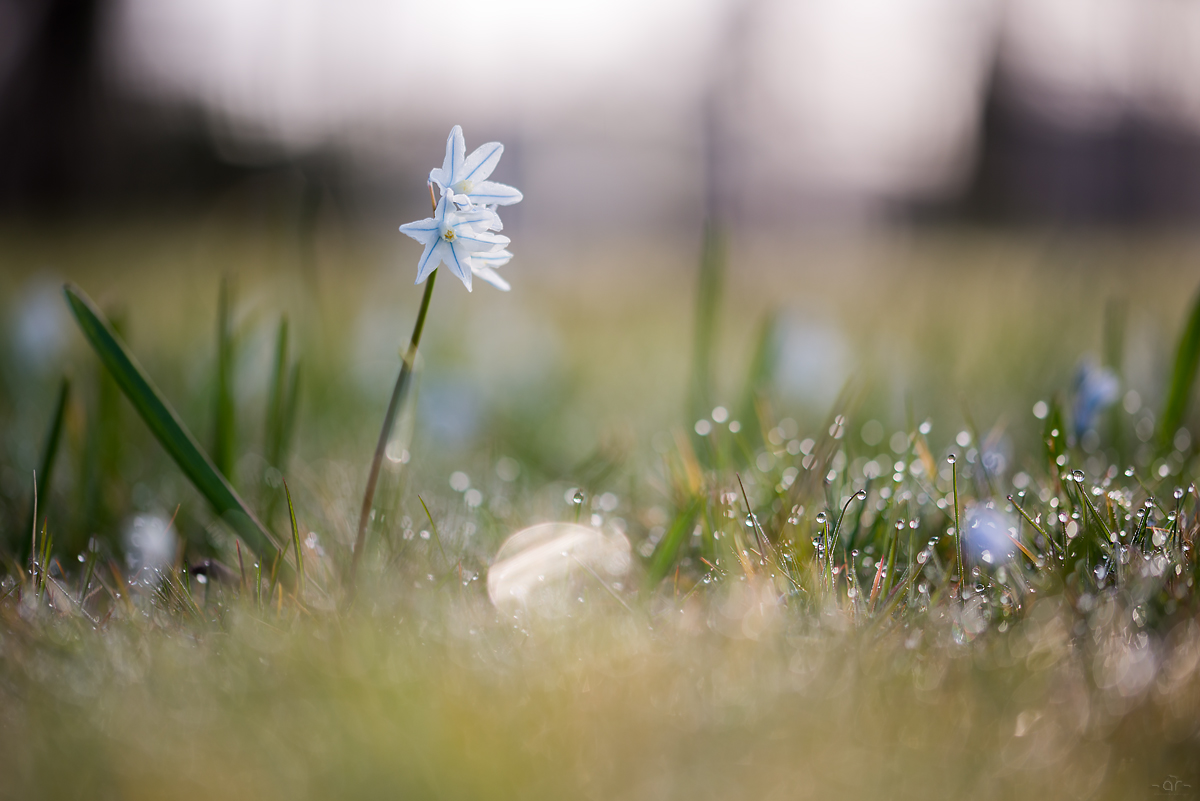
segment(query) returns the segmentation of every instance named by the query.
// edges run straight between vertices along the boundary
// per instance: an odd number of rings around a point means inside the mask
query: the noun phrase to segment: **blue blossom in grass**
[[[1098,414],[1113,403],[1119,395],[1119,381],[1115,373],[1110,369],[1099,366],[1091,359],[1082,361],[1077,371],[1074,388],[1073,419],[1075,437],[1080,438],[1090,429],[1094,427]]]
[[[453,191],[446,189],[438,203],[433,217],[400,226],[400,231],[423,244],[425,248],[419,260],[416,284],[425,281],[439,265],[444,264],[471,290],[473,273],[479,271],[484,279],[494,283],[491,276],[503,283],[484,262],[476,266],[472,259],[477,254],[484,254],[501,249],[510,242],[509,238],[486,230],[497,225],[498,218],[494,211],[484,208],[469,208],[461,211],[452,199]]]
[[[510,186],[487,180],[497,165],[503,153],[503,144],[496,142],[487,143],[474,150],[468,157],[465,153],[465,143],[461,127],[456,125],[452,129],[448,138],[443,166],[430,171],[429,180],[438,185],[442,191],[449,190],[453,193],[453,201],[457,204],[470,206],[505,206],[519,202],[523,199],[522,193]]]
[[[981,504],[973,504],[966,510],[965,521],[964,542],[971,556],[989,564],[998,564],[1013,557],[1017,546],[1013,539],[1017,534],[1016,521],[1012,516],[996,508],[991,502]]]

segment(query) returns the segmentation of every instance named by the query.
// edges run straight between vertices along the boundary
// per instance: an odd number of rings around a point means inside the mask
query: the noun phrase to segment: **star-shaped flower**
[[[434,217],[400,226],[401,232],[424,244],[425,248],[418,263],[417,283],[423,282],[440,264],[444,264],[462,280],[469,292],[472,288],[472,274],[477,273],[492,284],[508,286],[491,269],[485,261],[476,266],[472,259],[501,249],[511,241],[508,237],[487,231],[498,219],[494,211],[484,208],[458,210],[453,199],[453,192],[447,188],[436,206]]]
[[[503,153],[503,144],[496,142],[487,143],[474,150],[469,156],[465,156],[465,142],[460,125],[452,128],[448,138],[443,166],[430,171],[429,180],[437,184],[443,192],[448,189],[454,193],[454,202],[458,204],[492,206],[513,204],[522,200],[523,196],[520,191],[510,186],[486,180],[495,168]]]

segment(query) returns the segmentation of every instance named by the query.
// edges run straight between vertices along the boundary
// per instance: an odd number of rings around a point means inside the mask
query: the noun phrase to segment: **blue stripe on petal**
[[[478,163],[463,166],[471,168],[458,180],[474,180],[483,181],[492,173],[503,152],[503,144],[496,142],[484,144],[471,154],[470,162],[475,162],[480,153],[486,150],[482,156],[478,158]]]
[[[436,255],[440,245],[441,241],[440,239],[428,244],[419,261],[417,277],[415,283],[421,283],[434,271],[440,262]]]
[[[448,171],[443,165],[443,170],[448,173],[448,185],[452,185],[460,180],[458,176],[462,171],[465,155],[465,142],[461,127],[456,124],[451,131],[447,143],[447,161],[450,162]]]
[[[509,244],[511,241],[508,237],[491,235],[486,238],[480,238],[479,236],[463,235],[459,235],[458,240],[464,242],[470,242],[481,247],[492,249]]]
[[[471,291],[471,271],[468,265],[465,269],[461,262],[457,248],[452,245],[448,245],[453,261],[452,269],[460,278],[469,291]]]

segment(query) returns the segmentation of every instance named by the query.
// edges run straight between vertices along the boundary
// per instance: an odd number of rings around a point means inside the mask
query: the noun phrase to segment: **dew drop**
[[[576,491],[572,499],[574,504],[581,505],[584,501],[584,494],[580,491]]]
[[[1174,498],[1177,500],[1181,500],[1185,493],[1184,489],[1181,487],[1175,489],[1174,494]]]
[[[952,453],[947,456],[947,463],[952,465],[956,463],[956,455]]]
[[[828,520],[827,516],[825,512],[819,512],[816,516],[816,522],[819,524],[823,524]]]
[[[1080,470],[1076,470],[1072,472],[1071,477],[1076,483],[1082,483],[1085,478],[1085,474]]]

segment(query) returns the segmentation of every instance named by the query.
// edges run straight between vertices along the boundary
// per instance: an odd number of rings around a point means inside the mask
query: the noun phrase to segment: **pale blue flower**
[[[1016,521],[1012,516],[997,509],[990,502],[982,505],[972,505],[966,510],[964,540],[968,550],[973,556],[987,563],[997,564],[1014,556],[1016,547],[1012,538],[1017,535]]]
[[[475,150],[469,156],[465,156],[465,143],[461,127],[456,125],[452,129],[448,138],[443,166],[430,171],[429,180],[437,184],[443,192],[448,189],[453,192],[453,201],[457,204],[471,206],[489,206],[510,205],[522,201],[523,195],[513,187],[486,180],[494,170],[503,153],[503,145],[497,142],[486,143]]]
[[[477,272],[490,283],[503,282],[484,261],[475,266],[473,259],[477,254],[484,254],[501,249],[511,241],[508,237],[487,231],[498,219],[494,211],[484,208],[459,210],[453,201],[453,191],[446,189],[436,207],[434,217],[400,226],[400,231],[423,244],[425,248],[419,260],[416,283],[421,283],[441,264],[445,264],[465,285],[469,292],[472,288],[472,275]]]
[[[1120,392],[1120,382],[1115,373],[1110,369],[1098,366],[1093,360],[1085,359],[1080,363],[1075,380],[1073,412],[1074,432],[1077,438],[1081,438],[1085,432],[1094,427],[1098,414],[1117,400]]]

